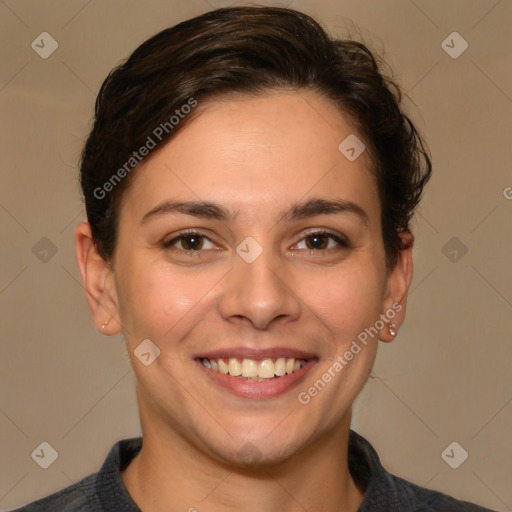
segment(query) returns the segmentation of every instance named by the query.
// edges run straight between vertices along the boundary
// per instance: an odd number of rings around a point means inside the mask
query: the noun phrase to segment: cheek
[[[301,404],[314,403],[326,424],[337,425],[366,383],[375,359],[377,347],[377,336],[370,335],[370,327],[374,326],[381,313],[385,274],[378,264],[366,261],[365,265],[357,264],[343,266],[317,277],[307,289],[307,305],[313,312],[316,320],[321,323],[330,341],[324,360],[320,362],[315,379],[302,388],[298,399]]]
[[[383,292],[383,275],[376,265],[367,264],[363,266],[350,265],[329,271],[308,281],[308,285],[304,289],[305,302],[317,316],[322,323],[332,332],[337,350],[340,346],[351,342],[364,329],[374,324],[381,312]]]
[[[134,261],[123,268],[118,277],[119,301],[121,322],[126,331],[127,341],[132,344],[141,339],[149,338],[161,345],[170,338],[179,339],[193,324],[198,322],[210,300],[215,294],[216,284],[221,282],[226,270],[217,269],[201,272],[196,268],[180,269],[161,262],[148,265],[147,261]]]

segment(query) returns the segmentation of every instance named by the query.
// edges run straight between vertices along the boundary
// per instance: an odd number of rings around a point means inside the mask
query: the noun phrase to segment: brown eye
[[[314,234],[309,236],[305,238],[308,249],[323,249],[327,248],[329,241],[329,237],[324,233]]]
[[[182,247],[186,250],[198,250],[202,248],[204,244],[203,237],[200,235],[188,235],[180,237],[181,239]]]
[[[304,237],[297,245],[298,248],[313,251],[317,250],[321,251],[334,248],[348,248],[349,244],[347,240],[332,233],[326,232],[313,232]]]
[[[198,233],[184,233],[164,243],[163,246],[165,249],[169,249],[177,251],[189,252],[203,252],[207,249],[211,249],[215,248],[215,244],[206,236]]]

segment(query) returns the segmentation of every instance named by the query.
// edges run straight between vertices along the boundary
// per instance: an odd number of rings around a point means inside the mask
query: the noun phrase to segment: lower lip
[[[316,359],[311,359],[299,370],[281,377],[277,377],[264,381],[249,381],[218,372],[205,367],[201,361],[197,359],[197,363],[206,376],[221,387],[229,391],[236,396],[249,399],[269,399],[276,398],[285,394],[295,387],[305,379],[306,375],[316,363]]]

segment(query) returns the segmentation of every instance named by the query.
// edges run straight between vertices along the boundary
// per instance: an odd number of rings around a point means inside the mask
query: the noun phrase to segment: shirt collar
[[[118,441],[112,448],[96,477],[95,484],[96,493],[103,508],[113,512],[141,512],[130,496],[121,478],[121,473],[142,449],[142,436]],[[348,464],[349,470],[356,484],[366,493],[359,511],[369,510],[375,490],[380,487],[383,481],[389,481],[389,475],[383,467],[375,450],[368,441],[351,429],[349,435]]]

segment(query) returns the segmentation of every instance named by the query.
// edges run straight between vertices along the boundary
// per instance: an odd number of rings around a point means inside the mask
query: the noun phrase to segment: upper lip
[[[317,357],[313,354],[308,352],[287,347],[277,347],[262,349],[257,349],[246,347],[235,347],[231,348],[228,348],[199,353],[194,356],[195,359],[201,358],[214,359],[226,358],[249,359],[255,360],[274,359],[281,357],[288,358],[303,359],[307,360],[315,358]]]

